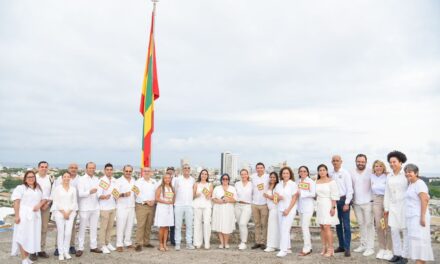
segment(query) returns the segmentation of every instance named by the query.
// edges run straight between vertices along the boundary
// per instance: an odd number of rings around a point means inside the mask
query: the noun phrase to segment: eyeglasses
[[[30,179],[35,178],[35,176],[27,176],[26,179]]]
[[[190,167],[183,167],[183,169],[190,169]]]
[[[229,181],[229,179],[227,178],[223,178],[222,181]]]
[[[129,173],[133,173],[132,172],[131,170],[127,170],[123,172]]]

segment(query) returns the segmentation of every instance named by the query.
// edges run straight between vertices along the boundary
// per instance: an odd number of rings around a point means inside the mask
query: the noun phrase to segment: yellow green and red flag
[[[146,66],[142,88],[142,91],[140,107],[140,111],[143,116],[143,139],[142,144],[141,167],[150,166],[151,162],[151,137],[154,130],[154,101],[159,98],[159,91],[157,74],[156,61],[155,47],[154,34],[154,23],[155,11],[153,8],[151,23],[150,36],[148,48],[148,52],[146,62]]]

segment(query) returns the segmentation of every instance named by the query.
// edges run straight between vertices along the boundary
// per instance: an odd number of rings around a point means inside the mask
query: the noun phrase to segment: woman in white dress
[[[77,196],[77,192],[75,188],[70,185],[71,174],[69,172],[65,172],[62,176],[62,184],[58,185],[52,192],[52,199],[53,203],[51,211],[54,215],[57,227],[57,246],[59,253],[58,260],[71,259],[69,251],[72,228],[74,219],[76,215],[76,211],[78,210]]]
[[[235,205],[235,215],[237,223],[239,227],[241,244],[239,244],[238,249],[243,250],[247,248],[246,244],[248,236],[248,224],[250,220],[252,213],[251,203],[252,201],[252,184],[250,181],[249,173],[247,169],[242,169],[240,172],[241,181],[238,181],[235,185],[236,190],[237,194],[237,202]]]
[[[202,245],[203,241],[205,242],[204,245],[205,249],[210,249],[211,223],[211,218],[212,204],[211,200],[213,189],[213,184],[208,182],[209,172],[204,168],[200,173],[197,181],[193,187],[193,196],[195,197],[193,201],[194,215],[194,240],[193,244],[198,250]]]
[[[326,257],[334,256],[333,235],[331,228],[339,223],[336,207],[336,202],[340,199],[338,187],[335,181],[330,178],[328,174],[328,169],[326,165],[322,164],[317,167],[318,175],[318,179],[316,183],[317,207],[317,221],[320,226],[321,230],[321,239],[323,247],[321,254]]]
[[[304,244],[302,251],[297,255],[302,256],[306,256],[312,253],[312,249],[311,236],[309,228],[311,219],[313,215],[314,211],[314,200],[316,196],[316,185],[314,181],[309,177],[309,170],[307,166],[299,166],[298,171],[300,178],[298,182],[299,196],[298,206],[298,210],[300,218]]]
[[[389,262],[396,262],[407,261],[406,257],[407,251],[408,253],[407,234],[405,208],[405,194],[408,187],[408,182],[405,176],[402,165],[406,162],[407,159],[405,154],[399,151],[394,151],[387,154],[387,159],[390,165],[391,172],[387,177],[386,187],[384,197],[384,217],[388,219],[388,224],[391,229],[391,233],[393,248],[393,256]]]
[[[275,188],[279,182],[279,178],[277,172],[271,172],[269,176],[269,185],[268,189],[264,195],[267,200],[267,205],[269,210],[268,223],[267,242],[267,246],[264,252],[273,252],[277,249],[279,249],[280,242],[278,216],[278,209],[277,204],[278,202],[276,198],[274,202],[274,192]]]
[[[419,170],[417,166],[413,164],[407,164],[404,169],[407,178],[410,183],[405,195],[406,209],[406,220],[408,231],[408,258],[415,260],[417,264],[421,264],[427,261],[435,261],[431,244],[430,221],[430,215],[428,207],[429,201],[428,187],[423,180],[419,179]]]
[[[222,248],[229,249],[229,236],[233,231],[235,227],[234,204],[236,202],[237,196],[236,191],[234,187],[229,185],[230,179],[229,175],[225,173],[221,177],[221,185],[214,188],[213,195],[213,200],[214,204],[213,209],[213,213],[212,230],[218,232],[220,243],[219,248],[222,249]]]
[[[373,196],[373,209],[374,219],[378,241],[379,247],[379,251],[376,256],[377,260],[378,259],[390,260],[393,256],[392,250],[391,231],[386,220],[384,217],[384,196],[386,187],[387,175],[386,167],[384,163],[380,160],[376,160],[373,164],[372,169],[373,172],[370,177],[371,185],[371,189]]]
[[[167,172],[163,177],[162,181],[160,185],[156,190],[155,197],[157,203],[154,222],[155,226],[159,227],[159,251],[168,251],[167,243],[168,233],[168,229],[170,226],[174,226],[174,211],[173,206],[175,199],[175,193],[171,181],[171,174]]]
[[[29,264],[33,262],[29,260],[29,253],[41,252],[40,241],[41,243],[41,218],[40,209],[45,202],[42,198],[42,192],[40,187],[36,181],[36,177],[34,171],[27,171],[24,176],[23,184],[16,187],[11,196],[11,200],[15,203],[13,204],[15,216],[11,255],[16,256],[20,250],[22,264]]]
[[[297,185],[294,180],[294,176],[293,172],[290,167],[285,167],[280,170],[280,175],[281,181],[277,185],[275,189],[275,197],[278,202],[278,217],[280,240],[280,250],[277,256],[280,257],[285,257],[290,250],[291,246],[291,239],[290,235],[293,222],[297,210],[298,190]]]

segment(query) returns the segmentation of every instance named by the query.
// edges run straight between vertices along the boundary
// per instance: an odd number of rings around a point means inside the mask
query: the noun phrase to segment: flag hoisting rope
[[[141,164],[141,168],[148,166],[149,168],[151,165],[151,140],[154,129],[154,101],[159,98],[159,90],[157,74],[155,48],[154,33],[155,23],[154,25],[156,6],[157,0],[152,0],[153,4],[153,8],[151,21],[150,34],[147,57],[146,60],[146,65],[142,87],[142,90],[140,106],[140,111],[143,116],[143,132],[142,145]]]

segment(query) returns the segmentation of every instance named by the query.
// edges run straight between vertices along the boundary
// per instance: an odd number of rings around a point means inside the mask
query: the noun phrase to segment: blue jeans
[[[336,225],[336,229],[339,242],[339,247],[344,249],[346,250],[350,250],[351,237],[350,216],[350,206],[348,211],[346,212],[342,211],[345,204],[345,197],[340,199],[337,203],[338,218],[340,223]]]
[[[175,241],[176,245],[180,245],[181,243],[181,232],[183,221],[185,221],[186,229],[186,235],[185,237],[187,246],[188,245],[192,245],[193,220],[193,207],[191,206],[175,206],[174,213],[175,211]]]

